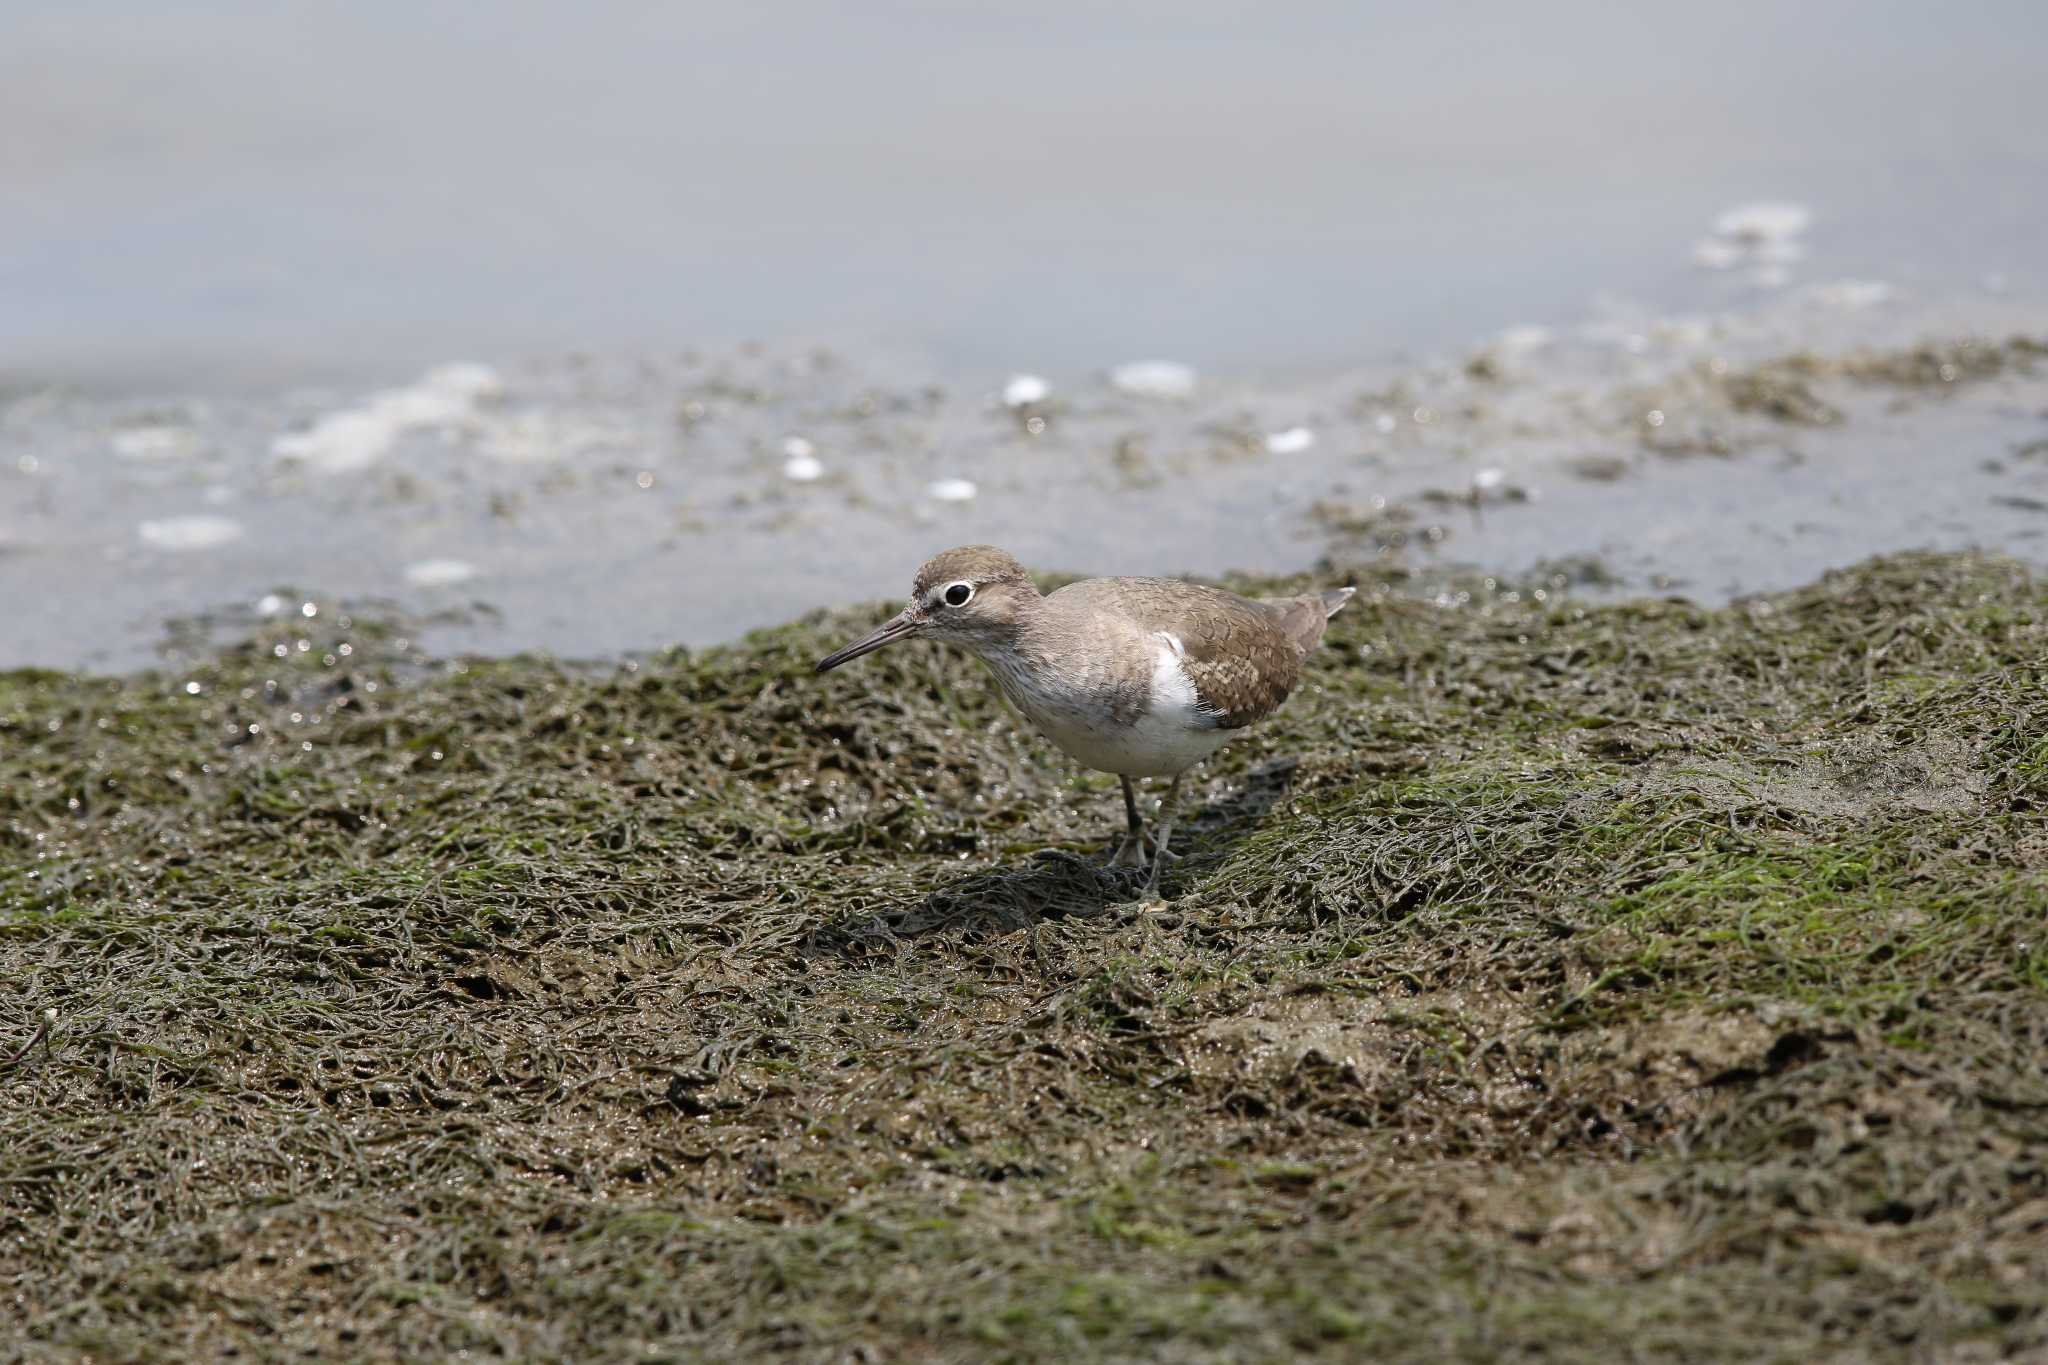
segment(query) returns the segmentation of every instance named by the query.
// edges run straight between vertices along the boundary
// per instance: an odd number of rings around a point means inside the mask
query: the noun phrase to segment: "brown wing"
[[[1183,664],[1204,706],[1216,711],[1218,728],[1231,729],[1250,725],[1274,711],[1286,699],[1300,676],[1300,657],[1275,650],[1250,659],[1242,656],[1199,657],[1190,646]]]
[[[1281,610],[1217,589],[1173,579],[1104,579],[1074,585],[1063,592],[1091,589],[1108,607],[1140,623],[1150,633],[1167,633],[1180,641],[1184,667],[1204,708],[1214,713],[1218,728],[1239,728],[1253,723],[1277,709],[1298,682],[1304,652],[1284,630]]]

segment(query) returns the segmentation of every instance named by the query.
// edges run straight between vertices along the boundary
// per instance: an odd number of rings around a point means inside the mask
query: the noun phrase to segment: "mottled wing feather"
[[[1214,712],[1218,728],[1231,729],[1250,725],[1274,711],[1287,697],[1299,675],[1299,659],[1291,658],[1283,662],[1277,659],[1264,666],[1240,657],[1200,658],[1191,649],[1183,665],[1204,707]]]
[[[1174,636],[1180,642],[1182,663],[1203,708],[1213,714],[1218,728],[1232,729],[1250,725],[1274,711],[1289,695],[1299,678],[1304,653],[1284,628],[1283,615],[1276,607],[1205,586],[1172,579],[1096,579],[1066,590],[1091,589],[1108,599],[1105,604],[1141,623],[1149,632]]]

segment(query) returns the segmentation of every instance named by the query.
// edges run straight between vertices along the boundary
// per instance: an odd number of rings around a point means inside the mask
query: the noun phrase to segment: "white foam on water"
[[[471,563],[456,559],[431,559],[413,563],[404,568],[403,575],[407,583],[413,586],[427,588],[453,586],[474,578],[477,571]]]
[[[1196,373],[1192,367],[1179,362],[1163,360],[1148,360],[1123,364],[1110,371],[1110,383],[1121,391],[1140,397],[1177,399],[1190,397],[1196,388]]]
[[[1708,269],[1727,270],[1742,266],[1752,267],[1748,279],[1762,288],[1779,288],[1790,280],[1789,266],[1805,258],[1808,248],[1799,239],[1811,225],[1812,213],[1803,205],[1778,202],[1758,202],[1729,208],[1715,219],[1712,230],[1714,235],[1696,244],[1692,252],[1695,263]]]
[[[281,459],[299,461],[323,473],[353,472],[381,461],[400,433],[386,417],[368,410],[345,410],[320,417],[305,431],[281,435],[272,442],[272,454]]]
[[[1299,425],[1265,435],[1264,444],[1268,453],[1276,455],[1289,455],[1301,453],[1313,447],[1316,441],[1316,434],[1307,427]]]
[[[1050,395],[1050,384],[1038,375],[1020,374],[1009,378],[1002,391],[1002,400],[1006,406],[1013,408],[1024,407],[1044,401]]]
[[[506,386],[501,375],[491,366],[473,362],[450,362],[429,370],[414,387],[448,394],[465,396],[472,404],[501,399],[506,394]]]
[[[144,544],[156,549],[177,552],[197,551],[214,548],[240,539],[244,533],[242,525],[234,520],[222,517],[196,515],[143,521],[137,525],[137,535]]]
[[[936,501],[957,502],[972,500],[978,495],[978,487],[971,481],[960,478],[948,478],[932,482],[927,488],[927,495]]]
[[[502,397],[505,384],[494,369],[475,363],[452,363],[432,368],[410,386],[373,393],[361,406],[325,414],[304,431],[281,434],[271,443],[276,458],[301,462],[321,473],[352,473],[380,462],[403,434],[418,430],[452,431],[475,426],[480,403]]]

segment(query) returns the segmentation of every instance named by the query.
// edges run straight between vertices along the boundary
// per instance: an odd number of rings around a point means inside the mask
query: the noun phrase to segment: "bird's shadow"
[[[811,937],[810,950],[821,954],[860,955],[890,944],[942,934],[975,940],[1003,935],[1050,920],[1100,916],[1142,897],[1146,870],[1111,866],[1104,857],[1089,858],[1051,848],[1022,861],[951,876],[916,903],[894,911],[824,925]],[[1299,764],[1288,758],[1253,771],[1242,791],[1183,811],[1176,823],[1174,845],[1181,857],[1168,862],[1161,890],[1170,897],[1183,887],[1192,866],[1212,865],[1249,834],[1291,787]]]

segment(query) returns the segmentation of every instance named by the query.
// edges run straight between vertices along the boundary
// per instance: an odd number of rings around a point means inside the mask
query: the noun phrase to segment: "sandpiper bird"
[[[818,661],[820,674],[899,639],[927,636],[959,645],[987,663],[1010,702],[1060,749],[1087,766],[1121,777],[1129,829],[1112,862],[1117,866],[1144,866],[1145,854],[1134,779],[1161,776],[1172,779],[1158,811],[1155,849],[1145,893],[1156,896],[1185,772],[1280,705],[1297,683],[1306,656],[1355,589],[1255,600],[1177,579],[1126,577],[1087,579],[1042,596],[1016,558],[993,546],[948,549],[919,568],[907,608],[864,638]]]

